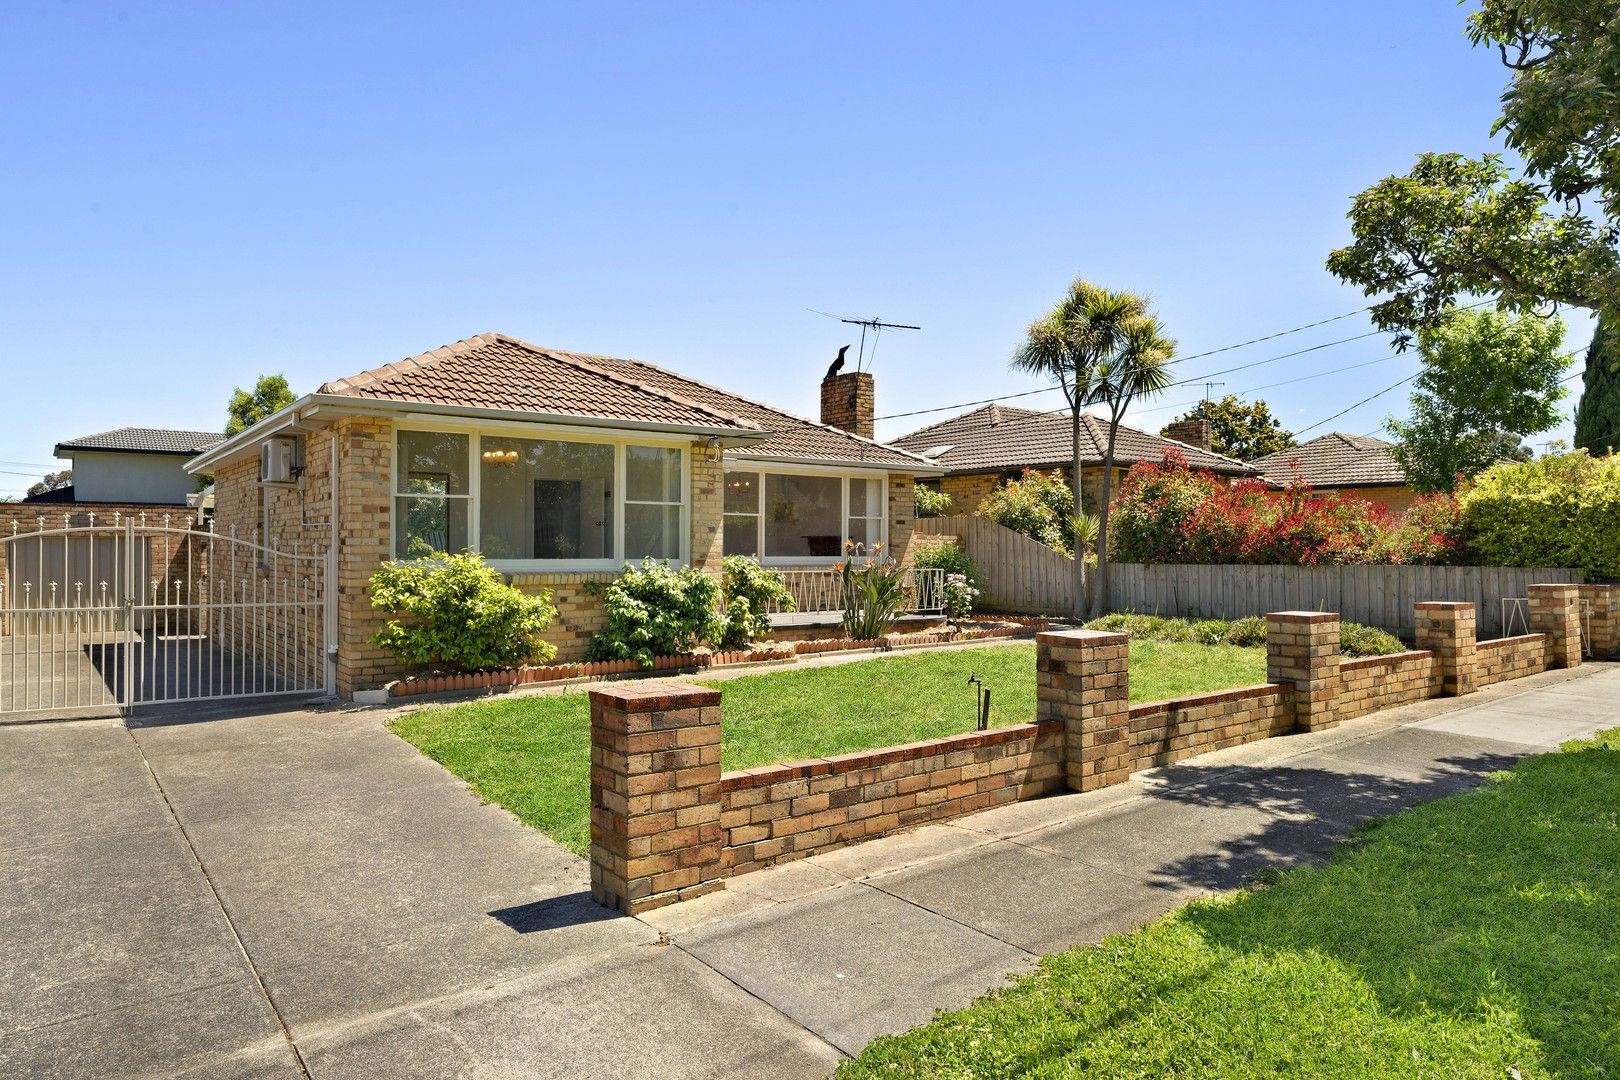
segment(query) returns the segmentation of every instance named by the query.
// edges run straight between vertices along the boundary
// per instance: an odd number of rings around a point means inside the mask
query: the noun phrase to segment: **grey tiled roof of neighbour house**
[[[1404,485],[1409,481],[1392,453],[1394,445],[1376,437],[1335,432],[1311,440],[1298,446],[1259,458],[1249,463],[1259,470],[1269,483],[1282,486],[1295,482],[1303,482],[1313,487]]]
[[[222,433],[136,427],[125,427],[105,432],[64,441],[56,445],[56,452],[80,450],[95,451],[193,455],[216,444],[226,438]]]
[[[731,455],[928,468],[928,463],[901,450],[816,423],[640,361],[542,348],[496,332],[470,338],[405,360],[323,385],[318,393],[372,399],[564,416],[603,421],[651,422],[733,430],[761,437],[730,450]]]
[[[1071,419],[1068,413],[1043,412],[1001,405],[987,405],[895,439],[893,445],[925,455],[950,472],[976,472],[1025,468],[1050,468],[1068,465],[1073,461]],[[1167,450],[1179,451],[1192,467],[1232,476],[1254,475],[1254,470],[1240,461],[1122,424],[1116,436],[1115,461],[1122,468],[1142,461],[1159,462]],[[1086,412],[1081,423],[1081,456],[1085,465],[1101,465],[1108,435],[1108,422]]]

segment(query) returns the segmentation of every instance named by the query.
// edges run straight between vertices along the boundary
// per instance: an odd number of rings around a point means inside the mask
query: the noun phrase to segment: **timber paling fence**
[[[1431,600],[1472,602],[1476,605],[1478,638],[1487,639],[1525,632],[1521,625],[1504,626],[1503,599],[1524,598],[1529,584],[1585,583],[1585,573],[1576,569],[1457,566],[1286,566],[1113,563],[1110,567],[1110,610],[1169,616],[1231,619],[1277,611],[1306,610],[1338,612],[1342,619],[1383,628],[1410,641],[1415,636],[1414,603]],[[986,582],[984,606],[1004,611],[1064,615],[1073,611],[1072,560],[992,521],[970,514],[918,520],[918,533],[955,536],[979,566]]]

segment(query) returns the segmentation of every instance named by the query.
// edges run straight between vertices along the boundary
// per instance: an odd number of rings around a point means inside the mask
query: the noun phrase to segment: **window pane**
[[[624,554],[627,559],[657,558],[664,559],[677,559],[681,554],[680,531],[681,509],[677,506],[630,504],[625,507],[625,541]]]
[[[882,496],[882,481],[874,479],[850,478],[850,505],[849,512],[851,517],[881,516],[883,503]]]
[[[724,509],[726,513],[758,514],[759,474],[748,472],[726,472],[725,477]]]
[[[681,453],[678,449],[653,447],[629,446],[626,450],[626,499],[631,501],[677,503],[682,502],[681,465]]]
[[[468,542],[467,529],[468,499],[456,499],[398,497],[395,501],[394,526],[395,536],[394,553],[397,558],[419,558],[441,553],[458,553],[467,549]]]
[[[469,435],[456,433],[401,431],[398,435],[398,462],[400,474],[396,481],[398,493],[429,492],[452,494],[469,494]]]
[[[607,559],[613,557],[614,516],[613,503],[614,449],[612,445],[485,436],[481,441],[480,466],[481,493],[479,515],[482,552],[491,559]]]
[[[728,555],[745,555],[758,557],[758,524],[759,518],[757,514],[741,515],[725,514],[724,521],[723,554]]]
[[[844,541],[842,515],[842,481],[836,477],[767,475],[765,479],[766,504],[765,511],[766,555],[771,557],[836,556],[842,554]]]
[[[863,554],[871,554],[873,546],[882,541],[882,518],[851,518],[849,525],[849,537],[860,546],[858,550]]]

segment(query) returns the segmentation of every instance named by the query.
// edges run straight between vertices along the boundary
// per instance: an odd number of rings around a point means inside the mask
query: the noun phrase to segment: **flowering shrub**
[[[1161,464],[1139,463],[1127,476],[1115,507],[1111,554],[1120,561],[1219,564],[1311,565],[1456,561],[1461,550],[1455,501],[1439,495],[1421,501],[1407,517],[1398,520],[1385,507],[1359,498],[1313,493],[1309,487],[1296,484],[1282,491],[1270,490],[1259,478],[1226,483],[1210,473],[1192,470],[1178,451],[1169,451]]]
[[[980,569],[966,550],[953,537],[923,535],[915,537],[912,546],[912,563],[919,568],[944,570],[948,576],[953,574],[963,576],[977,589],[982,589],[983,581]]]
[[[1073,548],[1070,522],[1076,511],[1075,496],[1059,470],[1047,475],[1033,469],[1025,470],[1020,479],[1007,482],[987,496],[978,509],[978,514],[1063,553],[1070,554]]]
[[[966,619],[972,612],[974,604],[980,592],[964,574],[953,573],[945,575],[942,602],[943,612],[948,620],[956,621]]]
[[[855,556],[853,543],[846,543],[848,554],[845,561],[834,567],[840,576],[840,593],[843,606],[842,627],[851,639],[864,640],[880,637],[895,618],[905,611],[910,597],[910,583],[908,571],[892,560],[881,557],[882,544],[873,544],[871,557]]]

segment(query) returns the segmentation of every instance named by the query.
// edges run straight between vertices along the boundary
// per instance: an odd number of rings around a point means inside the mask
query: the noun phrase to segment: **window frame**
[[[644,562],[643,556],[624,557],[627,466],[627,446],[642,446],[677,450],[680,455],[680,504],[679,551],[672,561],[682,567],[691,560],[691,524],[692,448],[690,440],[677,437],[636,436],[584,427],[540,426],[518,422],[462,423],[436,418],[402,419],[392,424],[390,469],[391,491],[387,532],[390,561],[402,558],[395,552],[397,500],[412,495],[400,492],[400,435],[407,432],[436,432],[468,435],[469,493],[448,497],[468,500],[468,550],[482,552],[482,441],[483,437],[585,443],[612,446],[614,455],[612,557],[591,559],[485,559],[490,566],[503,572],[518,573],[619,571],[623,566]]]
[[[760,478],[756,486],[757,507],[754,513],[758,559],[761,565],[776,567],[810,567],[835,565],[848,557],[842,553],[834,556],[784,555],[770,555],[765,548],[765,504],[768,475],[834,477],[840,481],[840,510],[842,539],[846,544],[850,537],[850,482],[880,480],[881,503],[878,515],[862,515],[862,520],[877,520],[880,524],[880,541],[888,551],[890,500],[888,470],[854,470],[842,467],[820,467],[804,465],[780,466],[741,460],[725,462],[722,472],[722,485],[725,473],[752,473]],[[722,499],[722,544],[725,516]],[[732,517],[751,516],[734,511]]]

